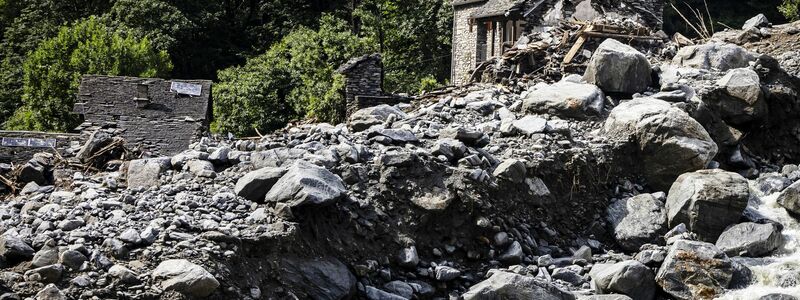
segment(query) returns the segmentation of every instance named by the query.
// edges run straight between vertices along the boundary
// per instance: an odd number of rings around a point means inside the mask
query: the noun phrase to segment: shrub
[[[104,25],[93,16],[68,27],[61,28],[56,37],[44,41],[28,56],[23,65],[23,105],[7,123],[6,128],[18,130],[66,131],[78,125],[79,120],[71,113],[76,97],[82,74],[114,75],[146,77],[166,76],[173,68],[166,52],[155,50],[147,39],[136,39],[113,30]]]
[[[782,4],[778,8],[781,13],[789,20],[794,21],[800,20],[800,0],[784,0]]]
[[[318,30],[301,27],[293,31],[277,44],[272,46],[266,53],[248,60],[244,66],[230,68],[219,72],[219,81],[214,90],[214,116],[216,120],[213,129],[220,133],[229,132],[239,135],[254,135],[257,130],[263,133],[283,127],[289,120],[297,118],[310,118],[320,121],[336,123],[340,121],[344,110],[343,79],[334,72],[336,68],[351,58],[368,53],[371,49],[367,43],[350,32],[347,22],[329,15],[324,15]]]

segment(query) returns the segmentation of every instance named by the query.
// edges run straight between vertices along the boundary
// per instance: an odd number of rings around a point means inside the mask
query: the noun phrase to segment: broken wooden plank
[[[582,33],[578,38],[573,46],[569,51],[565,57],[563,61],[564,64],[569,64],[574,58],[577,54],[582,48],[587,39],[587,35],[586,35]]]

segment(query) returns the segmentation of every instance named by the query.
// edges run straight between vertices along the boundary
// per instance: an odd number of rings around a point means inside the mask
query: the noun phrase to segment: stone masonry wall
[[[53,152],[55,148],[63,158],[73,155],[68,150],[72,142],[81,143],[81,136],[78,134],[55,133],[20,131],[0,131],[0,163],[4,163],[23,164],[32,158],[34,154],[41,152]],[[52,144],[48,142],[55,142],[54,148]]]
[[[345,76],[345,97],[347,105],[345,114],[348,116],[360,108],[360,106],[357,101],[357,97],[377,97],[384,96],[382,89],[382,74],[383,68],[380,54],[374,54],[354,59],[342,66],[338,71]]]
[[[452,62],[451,83],[455,85],[460,85],[467,82],[470,71],[475,68],[477,59],[477,50],[478,24],[470,25],[471,15],[481,7],[482,2],[459,5],[454,7],[453,37],[452,44]]]
[[[211,82],[199,80],[181,80],[177,82],[201,85],[201,96],[189,96],[170,91],[172,80],[101,76],[84,76],[79,91],[79,99],[75,106],[75,112],[84,116],[85,122],[79,130],[93,130],[99,127],[114,127],[120,129],[120,136],[126,139],[128,148],[137,148],[153,156],[162,155],[174,155],[184,150],[207,131],[211,116]],[[150,104],[138,104],[133,99],[141,95],[142,91],[138,89],[143,85],[147,86],[146,94]]]

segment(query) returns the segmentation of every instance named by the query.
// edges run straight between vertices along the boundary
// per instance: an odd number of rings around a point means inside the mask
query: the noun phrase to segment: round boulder
[[[663,289],[667,293],[676,299],[684,300],[697,299],[712,299],[724,292],[732,280],[734,272],[733,262],[713,244],[696,241],[678,240],[670,249],[664,262],[656,274],[656,281]]]
[[[652,68],[646,56],[634,48],[618,41],[614,39],[606,39],[594,53],[589,63],[584,75],[584,80],[589,83],[596,85],[605,92],[632,94],[645,91],[652,83],[652,78],[651,76]]]
[[[590,84],[583,84],[563,81],[551,85],[540,87],[530,92],[524,96],[523,103],[524,112],[540,114],[547,113],[563,117],[583,119],[591,115],[599,115],[602,111],[605,100],[604,94],[597,86]]]
[[[614,264],[598,264],[594,266],[590,272],[592,279],[591,283],[596,292],[601,294],[616,293],[628,296],[634,300],[650,300],[654,299],[656,290],[655,275],[651,269],[638,261],[630,260]]]
[[[626,250],[634,252],[639,250],[642,245],[650,243],[655,243],[667,230],[667,215],[664,202],[664,193],[658,193],[656,194],[641,194],[630,198],[618,200],[612,203],[607,209],[607,219],[611,225],[614,236],[618,244]]]
[[[764,256],[769,254],[781,246],[783,242],[783,236],[777,224],[761,224],[748,222],[732,226],[722,233],[716,243],[718,248],[730,256],[742,256],[757,257]]]
[[[634,143],[637,150],[633,163],[641,167],[641,171],[650,185],[658,189],[666,190],[680,174],[705,168],[712,160],[717,153],[718,147],[703,127],[685,112],[677,108],[672,107],[668,102],[650,98],[639,98],[622,103],[612,110],[602,129],[603,133],[609,138]]]
[[[728,226],[738,223],[747,205],[750,194],[747,180],[739,174],[717,169],[713,170],[703,170],[681,175],[672,186],[669,192],[666,204],[668,215],[669,226],[673,227],[683,223],[703,241],[714,242]]]

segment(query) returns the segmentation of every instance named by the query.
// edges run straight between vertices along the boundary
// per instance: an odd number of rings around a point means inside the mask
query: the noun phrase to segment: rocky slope
[[[607,40],[593,53],[584,76],[571,74],[557,83],[533,82],[512,88],[475,83],[407,106],[380,106],[359,111],[345,125],[313,124],[293,126],[257,140],[203,140],[178,156],[132,160],[109,172],[77,169],[52,154],[40,153],[16,174],[25,187],[0,205],[1,299],[577,299],[794,299],[800,272],[794,256],[798,232],[796,214],[800,213],[800,173],[796,164],[800,140],[794,114],[800,111],[798,78],[781,68],[783,61],[719,40],[677,49],[665,60],[646,55],[618,41]],[[767,24],[756,24],[756,30],[768,32]]]

